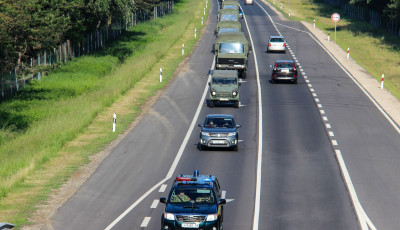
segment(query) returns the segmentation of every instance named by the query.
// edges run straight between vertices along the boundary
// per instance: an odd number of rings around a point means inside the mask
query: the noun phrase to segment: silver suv
[[[266,41],[267,45],[267,52],[275,51],[280,52],[286,53],[286,41],[285,41],[283,36],[270,36],[268,41]]]

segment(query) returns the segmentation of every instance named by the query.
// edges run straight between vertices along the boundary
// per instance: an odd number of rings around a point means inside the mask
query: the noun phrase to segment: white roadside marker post
[[[115,132],[116,128],[116,115],[114,112],[113,117],[113,126],[112,131]]]
[[[184,44],[182,44],[182,55],[184,55]]]
[[[330,30],[328,33],[328,41],[330,41]]]
[[[350,48],[348,48],[347,53],[347,59],[349,59],[350,52]]]
[[[385,88],[384,87],[384,74],[382,74],[381,83],[381,89]]]
[[[315,29],[316,25],[316,20],[314,19],[313,26]]]
[[[194,36],[196,40],[197,34],[197,29],[195,27],[195,31]]]
[[[162,82],[162,68],[160,68],[160,82]]]

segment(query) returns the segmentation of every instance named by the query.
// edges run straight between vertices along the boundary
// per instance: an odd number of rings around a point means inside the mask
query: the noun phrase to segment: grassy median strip
[[[30,222],[29,218],[36,209],[37,205],[48,198],[52,190],[62,185],[79,167],[88,163],[90,156],[101,150],[125,131],[132,122],[141,112],[146,101],[167,85],[179,63],[189,54],[200,36],[201,26],[201,17],[209,17],[202,14],[207,0],[182,0],[175,3],[175,13],[136,26],[125,33],[122,38],[95,54],[78,58],[66,64],[58,70],[24,88],[16,97],[0,105],[0,118],[2,122],[0,133],[0,222],[10,222],[19,227]],[[115,133],[111,132],[113,112],[117,114],[117,129]],[[163,83],[159,81],[159,68],[163,68]],[[185,43],[185,55],[181,54],[182,43]],[[197,39],[193,38],[195,27],[198,31]]]
[[[326,32],[327,36],[329,31],[331,35],[331,41],[335,43],[334,38],[335,25],[331,18],[332,13],[339,13],[341,16],[340,22],[337,23],[337,43],[345,52],[350,47],[350,56],[376,78],[380,81],[382,74],[385,74],[385,88],[389,90],[393,95],[400,99],[400,66],[397,61],[400,60],[400,39],[386,32],[386,30],[378,28],[366,22],[351,18],[345,15],[341,9],[336,8],[324,3],[308,0],[294,0],[286,1],[266,0],[272,4],[288,18],[288,2],[291,13],[290,20],[307,21],[313,24],[314,18],[316,21],[316,26]]]

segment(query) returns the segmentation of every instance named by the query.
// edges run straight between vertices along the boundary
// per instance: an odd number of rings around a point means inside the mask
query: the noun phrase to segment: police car
[[[199,171],[194,171],[194,175],[178,175],[174,181],[170,192],[168,198],[161,197],[159,202],[167,204],[161,219],[161,229],[166,230],[196,229],[207,230],[221,230],[223,225],[223,204],[226,204],[226,200],[221,198],[221,191],[219,183],[216,177],[211,175],[199,175]]]

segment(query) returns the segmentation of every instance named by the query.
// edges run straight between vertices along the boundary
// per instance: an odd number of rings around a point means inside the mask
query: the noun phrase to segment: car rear
[[[297,84],[298,77],[297,76],[298,74],[297,69],[294,62],[292,61],[287,60],[283,60],[281,61],[277,61],[273,67],[271,79],[272,83],[276,81],[290,81],[293,83]]]
[[[267,52],[286,52],[286,43],[283,36],[271,36],[268,41],[267,44]]]

